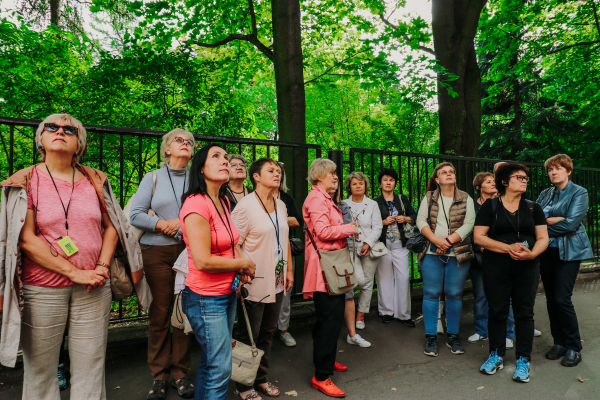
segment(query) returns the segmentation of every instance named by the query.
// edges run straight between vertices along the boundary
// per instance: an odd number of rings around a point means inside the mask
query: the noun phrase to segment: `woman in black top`
[[[481,366],[480,371],[491,375],[503,367],[503,360],[506,350],[506,326],[511,299],[515,318],[517,364],[513,379],[522,382],[528,382],[534,329],[533,310],[539,279],[539,255],[548,247],[548,235],[545,216],[541,207],[537,204],[520,198],[527,188],[529,168],[517,163],[506,163],[499,167],[494,178],[500,197],[485,202],[477,213],[474,234],[475,243],[484,248],[482,269],[485,294],[488,300],[489,310],[488,326],[490,355],[488,360]]]
[[[253,190],[246,187],[244,183],[247,177],[247,161],[243,156],[235,154],[233,155],[229,155],[229,180],[227,184],[225,184],[225,194],[229,201],[230,207],[230,211],[232,212],[239,201],[247,195],[253,192]]]

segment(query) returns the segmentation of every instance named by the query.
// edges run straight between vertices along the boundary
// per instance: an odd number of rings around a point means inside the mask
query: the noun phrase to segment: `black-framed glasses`
[[[176,142],[180,144],[184,144],[189,146],[193,148],[194,144],[191,140],[180,138],[182,137],[176,137],[172,140],[171,144],[172,142]]]
[[[514,177],[521,182],[526,182],[526,183],[531,179],[527,176],[521,175],[513,175],[508,178],[510,178]]]
[[[44,126],[44,130],[48,132],[56,132],[61,128],[62,128],[64,133],[68,135],[76,135],[78,132],[78,128],[73,126],[67,125],[59,125],[55,123],[45,123]]]

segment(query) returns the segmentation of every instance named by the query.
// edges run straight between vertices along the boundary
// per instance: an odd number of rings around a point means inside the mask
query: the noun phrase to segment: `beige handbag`
[[[257,348],[253,339],[251,327],[243,299],[241,302],[249,336],[251,343],[251,347],[239,341],[232,339],[232,369],[231,380],[246,386],[253,386],[261,359],[264,354],[264,351]]]
[[[121,258],[115,256],[110,265],[110,279],[112,294],[112,301],[117,301],[125,299],[129,297],[133,294],[133,284],[127,272],[126,267]]]
[[[181,292],[176,295],[175,302],[173,308],[171,319],[171,325],[176,328],[183,330],[186,335],[193,331],[190,324],[188,319],[182,309],[181,298]]]
[[[133,201],[135,194],[130,198],[127,204],[123,211],[125,216],[131,227],[132,232],[135,238],[139,241],[145,232],[142,230],[135,227],[131,225],[130,217],[131,209]],[[153,185],[152,196],[153,196],[156,188],[156,184],[157,176],[155,171],[152,171],[152,177]],[[155,212],[150,208],[147,212],[148,215],[155,217],[157,216]]]
[[[340,250],[328,251],[319,250],[317,247],[313,237],[309,230],[307,230],[310,239],[319,257],[323,276],[329,295],[338,295],[343,294],[355,288],[358,284],[353,264],[352,264],[349,250],[347,246]]]
[[[386,246],[386,245],[379,241],[375,243],[375,244],[370,250],[368,254],[370,259],[376,259],[388,254],[388,250]]]

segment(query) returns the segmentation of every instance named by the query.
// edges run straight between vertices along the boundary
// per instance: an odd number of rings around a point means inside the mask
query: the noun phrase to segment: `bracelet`
[[[449,239],[447,236],[445,239],[452,247],[453,244]]]
[[[106,268],[107,266],[108,265],[104,262],[98,262],[97,261],[96,266],[101,266]]]

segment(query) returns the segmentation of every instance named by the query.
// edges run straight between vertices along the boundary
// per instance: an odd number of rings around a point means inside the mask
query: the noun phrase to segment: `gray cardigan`
[[[189,172],[186,168],[174,169],[167,165],[167,167],[156,170],[156,189],[152,197],[152,190],[153,186],[152,179],[152,172],[147,173],[140,184],[133,201],[130,214],[131,224],[137,228],[146,231],[140,240],[141,244],[160,246],[179,244],[179,241],[156,230],[156,225],[159,219],[168,220],[179,217],[182,193],[186,190],[189,183]],[[146,214],[151,207],[159,218]],[[172,187],[167,169],[168,168],[173,185]]]

